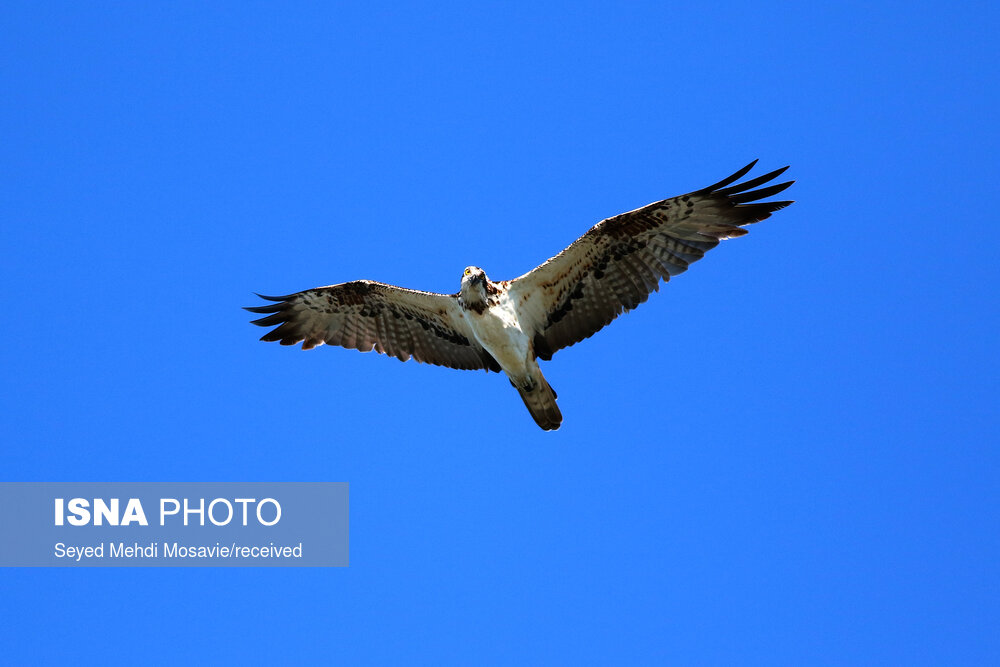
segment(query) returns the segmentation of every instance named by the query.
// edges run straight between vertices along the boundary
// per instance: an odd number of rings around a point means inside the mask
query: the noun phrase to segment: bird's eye
[[[464,275],[468,276],[471,272],[472,271],[468,268],[466,268],[464,272]]]

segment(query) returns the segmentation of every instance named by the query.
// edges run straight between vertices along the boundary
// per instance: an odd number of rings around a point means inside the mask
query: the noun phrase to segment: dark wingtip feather
[[[732,186],[721,190],[716,190],[716,194],[722,194],[727,196],[743,192],[759,186],[772,180],[786,171],[790,166],[786,166],[755,178]]]
[[[279,312],[285,308],[284,304],[273,304],[275,305],[270,305],[250,307],[243,307],[243,309],[249,312],[262,314]]]
[[[259,319],[253,320],[249,323],[259,326],[265,327],[283,323],[287,321],[287,314],[280,312],[278,312]]]
[[[768,218],[775,212],[793,203],[792,201],[779,201],[777,202],[767,202],[744,204],[733,207],[732,211],[738,220],[737,224],[742,226],[760,222]]]
[[[250,322],[259,326],[268,326],[276,321],[283,321],[286,319],[282,313],[289,307],[288,298],[295,295],[280,296],[268,296],[255,293],[258,297],[269,301],[276,302],[260,306],[243,307],[244,310],[252,313],[270,315]]]
[[[757,201],[777,194],[783,191],[792,185],[795,181],[789,181],[762,188],[732,195],[728,195],[729,200],[736,204]]]
[[[757,164],[758,160],[755,159],[747,165],[730,176],[712,185],[702,189],[700,192],[714,192],[731,184],[743,177],[745,175]]]
[[[290,297],[295,295],[273,296],[264,295],[257,293],[255,295],[262,299],[275,302],[279,302],[287,300]]]

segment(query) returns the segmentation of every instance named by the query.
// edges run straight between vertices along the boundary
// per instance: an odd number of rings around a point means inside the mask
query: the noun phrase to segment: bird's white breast
[[[531,358],[530,341],[528,336],[523,330],[516,311],[508,294],[502,294],[497,305],[486,309],[480,314],[470,311],[466,313],[477,340],[497,361],[508,374],[520,375],[526,368]]]

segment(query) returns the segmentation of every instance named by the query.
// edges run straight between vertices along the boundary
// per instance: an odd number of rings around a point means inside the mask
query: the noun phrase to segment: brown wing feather
[[[266,316],[252,322],[263,327],[277,326],[260,339],[291,346],[301,341],[303,349],[309,349],[325,343],[363,351],[374,351],[406,361],[411,358],[421,362],[465,370],[485,369],[499,371],[499,364],[476,341],[457,301],[457,296],[411,290],[376,282],[363,280],[312,289],[281,297],[261,297],[276,303],[245,309]]]
[[[554,352],[589,337],[626,311],[635,308],[659,288],[659,281],[681,273],[724,239],[747,234],[742,227],[765,219],[792,201],[758,202],[785,190],[793,181],[755,189],[782,174],[786,167],[736,185],[732,185],[750,171],[756,160],[729,177],[709,187],[684,195],[660,201],[602,221],[562,252],[511,283],[511,293],[520,299],[521,307],[536,325],[535,355],[548,360]]]

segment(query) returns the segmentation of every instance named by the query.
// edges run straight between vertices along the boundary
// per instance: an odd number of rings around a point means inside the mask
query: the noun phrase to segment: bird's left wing
[[[722,240],[747,234],[743,226],[760,221],[792,202],[788,201],[759,202],[790,187],[792,181],[761,187],[785,171],[786,167],[735,185],[755,165],[755,161],[724,180],[695,192],[654,203],[600,222],[562,252],[528,273],[511,282],[510,296],[535,327],[534,346],[536,356],[547,359],[556,351],[591,336],[625,311],[635,308],[659,287],[659,282],[684,271]]]
[[[486,369],[500,371],[499,364],[476,340],[455,295],[416,291],[372,281],[362,280],[308,290],[280,297],[261,297],[275,303],[245,309],[268,316],[252,321],[259,326],[279,326],[261,337],[262,341],[276,341],[285,346],[302,342],[302,349],[309,349],[325,343],[363,351],[374,351],[406,361],[411,357],[419,362],[466,370]]]

